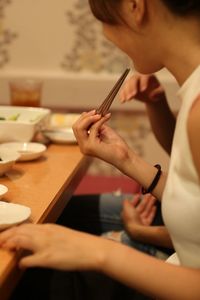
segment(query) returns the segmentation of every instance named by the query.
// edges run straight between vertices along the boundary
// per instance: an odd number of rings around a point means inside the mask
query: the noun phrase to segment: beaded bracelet
[[[143,186],[141,190],[142,194],[152,193],[151,192],[153,191],[157,184],[159,180],[162,173],[161,168],[162,167],[158,164],[154,165],[154,167],[158,169],[158,170],[152,182],[148,188],[146,190]]]

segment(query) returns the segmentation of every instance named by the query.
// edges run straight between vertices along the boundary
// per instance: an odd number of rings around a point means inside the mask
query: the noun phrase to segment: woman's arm
[[[134,227],[130,226],[128,231],[131,237],[136,240],[143,243],[150,244],[157,246],[161,246],[166,248],[170,248],[173,249],[173,245],[170,237],[168,231],[164,225],[162,226],[149,226],[135,225]]]
[[[106,123],[110,117],[110,113],[104,117],[100,117],[94,110],[86,113],[83,113],[73,126],[74,133],[75,135],[81,151],[83,154],[97,157],[113,165],[125,174],[138,182],[146,189],[150,186],[158,170],[154,167],[147,163],[136,154],[123,139],[113,129],[106,125]],[[162,199],[162,193],[164,188],[166,177],[165,173],[163,172],[160,177],[158,183],[152,192],[158,199]]]
[[[171,149],[173,136],[175,127],[176,119],[170,108],[168,104],[166,95],[164,89],[160,83],[155,75],[145,75],[136,73],[127,80],[124,85],[120,93],[120,98],[121,102],[129,101],[135,99],[146,104],[147,112],[152,129],[153,132],[158,141],[161,145],[167,152],[169,154],[171,153]]]
[[[101,272],[121,282],[130,287],[138,290],[145,294],[159,299],[172,300],[200,300],[200,270],[197,269],[175,266],[144,254],[127,246],[99,237],[65,228],[61,226],[48,224],[42,225],[26,224],[10,229],[0,234],[0,246],[6,249],[27,249],[33,253],[21,259],[20,266],[24,268],[36,266],[54,268],[62,270],[92,270]]]
[[[200,270],[191,268],[176,266],[151,257],[135,250],[120,244],[115,244],[113,241],[113,245],[106,245],[104,254],[102,259],[99,263],[99,271],[100,271],[121,282],[128,286],[136,289],[147,295],[154,297],[157,299],[174,300],[200,300]]]
[[[123,173],[132,178],[141,184],[144,188],[144,189],[148,189],[157,172],[157,169],[148,163],[138,156],[136,156],[134,152],[130,149],[129,149],[127,157],[123,160],[124,161],[119,162],[118,169],[122,171]],[[153,190],[152,193],[157,199],[161,200],[167,176],[166,172],[162,171],[162,173],[156,186]]]

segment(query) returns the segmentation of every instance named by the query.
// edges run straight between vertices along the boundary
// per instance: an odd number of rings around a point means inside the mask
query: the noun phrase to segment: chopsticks
[[[130,69],[127,68],[117,81],[114,86],[111,90],[108,95],[102,103],[96,110],[96,113],[101,115],[104,116],[107,114],[112,103],[119,90],[123,83],[130,70]]]

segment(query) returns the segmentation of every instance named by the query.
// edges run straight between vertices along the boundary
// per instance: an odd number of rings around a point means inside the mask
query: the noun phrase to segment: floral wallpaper
[[[17,35],[9,29],[5,28],[4,27],[4,10],[7,5],[11,3],[11,0],[0,0],[0,68],[1,68],[10,61],[10,58],[9,47],[13,40],[14,39],[15,39]]]
[[[64,58],[62,65],[63,68],[67,70],[71,70],[76,72],[84,70],[96,72],[105,71],[112,73],[117,73],[122,71],[127,64],[129,64],[129,60],[127,56],[122,53],[114,46],[103,37],[101,30],[101,26],[99,22],[94,18],[90,11],[89,5],[87,0],[75,0],[72,9],[69,9],[66,13],[66,17],[71,27],[74,31],[75,35],[73,44],[72,48],[68,50]]]
[[[6,65],[6,69],[18,71],[23,70],[54,70],[63,72],[82,72],[86,71],[98,73],[104,71],[111,73],[120,73],[126,66],[130,64],[128,57],[124,54],[108,41],[104,37],[102,31],[100,22],[95,19],[90,10],[88,0],[4,0],[0,0],[0,69]],[[15,43],[12,42],[16,39]]]

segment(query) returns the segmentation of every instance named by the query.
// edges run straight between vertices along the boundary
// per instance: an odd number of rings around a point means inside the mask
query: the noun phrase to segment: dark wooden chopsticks
[[[98,108],[97,110],[96,108],[96,113],[101,115],[104,116],[107,114],[112,103],[119,90],[128,74],[130,70],[130,69],[127,68],[117,81],[114,86],[111,90],[108,95],[102,103]]]

